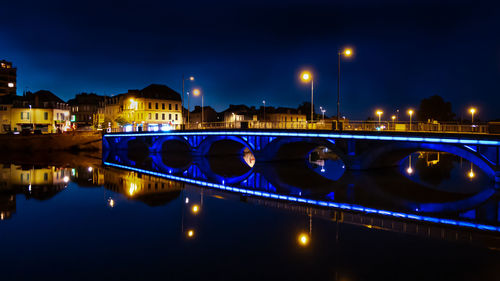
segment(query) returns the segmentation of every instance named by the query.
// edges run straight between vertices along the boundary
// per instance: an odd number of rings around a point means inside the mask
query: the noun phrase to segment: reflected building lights
[[[110,199],[109,197],[108,202],[109,207],[113,208],[115,206],[115,202],[111,197]]]
[[[468,177],[472,180],[475,176],[475,174],[473,170],[473,164],[471,161],[471,167],[469,172],[468,173]]]

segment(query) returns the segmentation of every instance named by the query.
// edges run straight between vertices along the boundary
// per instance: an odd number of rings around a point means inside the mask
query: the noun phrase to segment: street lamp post
[[[190,81],[194,81],[194,77],[192,76],[191,76],[187,78],[184,77],[184,73],[182,76],[182,96],[181,107],[181,111],[183,110],[185,95],[184,97],[185,89],[185,81],[189,80]],[[189,93],[187,93],[188,97],[189,100],[189,98]],[[188,116],[189,114],[189,109],[188,111]],[[184,121],[184,117],[183,120],[184,124],[185,123]],[[188,100],[188,105],[189,103],[189,101]]]
[[[202,104],[202,106],[201,110],[202,108],[201,121],[201,125],[203,128],[204,116],[204,94],[198,89],[194,89],[193,91],[193,95],[195,96],[199,96],[201,93]]]
[[[320,111],[322,112],[322,118],[324,124],[324,122],[326,109],[325,109],[322,107],[320,107]]]
[[[266,106],[266,101],[264,100],[262,101],[263,105],[263,119],[265,126],[266,127],[267,127],[266,118],[266,110],[265,112]]]
[[[376,113],[378,115],[379,119],[378,123],[380,127],[381,121],[381,116],[383,113],[383,111],[379,110],[377,110]]]
[[[347,57],[350,57],[352,54],[352,50],[348,48],[343,51],[340,51],[340,50],[337,52],[338,56],[338,72],[337,99],[337,129],[341,129],[340,125],[339,127],[340,109],[340,68],[341,56],[343,55]]]
[[[474,115],[476,111],[476,109],[474,108],[470,108],[469,111],[471,114],[471,122],[472,126],[474,122]]]
[[[395,122],[396,116],[394,115],[392,115],[391,118],[393,122],[393,126],[394,128],[393,129],[395,130]]]
[[[410,117],[409,129],[411,132],[412,128],[412,116],[414,112],[411,108],[410,110],[409,108],[408,113]]]
[[[310,118],[311,122],[314,120],[314,115],[313,117],[314,111],[313,99],[314,95],[314,82],[313,77],[311,73],[307,71],[305,71],[301,73],[301,79],[305,82],[311,81],[311,120]]]

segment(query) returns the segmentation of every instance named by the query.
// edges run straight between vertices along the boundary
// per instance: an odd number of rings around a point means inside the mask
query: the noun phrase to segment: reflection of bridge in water
[[[280,178],[273,169],[258,163],[246,172],[232,177],[222,176],[213,172],[206,158],[195,158],[194,162],[181,167],[173,168],[165,165],[160,154],[150,154],[145,161],[138,163],[127,158],[127,153],[119,152],[115,154],[108,154],[108,158],[104,160],[106,165],[167,179],[219,190],[227,191],[254,198],[259,198],[315,207],[352,212],[359,214],[387,217],[426,223],[431,223],[492,231],[500,231],[500,227],[474,222],[470,220],[457,220],[449,218],[439,218],[428,215],[440,212],[452,212],[467,218],[480,219],[481,214],[485,214],[490,219],[494,216],[494,221],[498,221],[498,200],[489,200],[496,195],[495,189],[486,189],[474,195],[453,196],[452,201],[442,202],[419,202],[396,199],[392,201],[391,208],[366,207],[362,204],[342,203],[340,202],[352,202],[349,189],[357,188],[361,191],[363,186],[372,180],[368,177],[348,173],[332,186],[332,182],[319,176],[315,179],[309,177],[308,180],[316,180],[325,181],[334,189],[323,193],[290,184]],[[377,195],[381,198],[387,197],[385,193],[378,194],[371,189],[362,195],[373,199],[373,195]],[[473,217],[469,211],[472,208],[479,208]],[[487,205],[487,211],[482,210],[485,201],[493,201]],[[399,210],[403,209],[408,210],[403,212],[389,210],[394,208]],[[401,175],[402,179],[410,180]]]

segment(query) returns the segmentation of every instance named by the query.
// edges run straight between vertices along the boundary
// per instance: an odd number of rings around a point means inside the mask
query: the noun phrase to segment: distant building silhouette
[[[16,95],[17,87],[17,68],[12,67],[12,63],[5,60],[1,60],[0,63],[0,96],[7,95]]]

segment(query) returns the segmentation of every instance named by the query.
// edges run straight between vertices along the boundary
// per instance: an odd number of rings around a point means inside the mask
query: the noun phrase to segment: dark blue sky
[[[204,90],[206,103],[220,110],[230,104],[260,105],[264,98],[268,105],[296,107],[301,101],[310,101],[310,88],[298,81],[299,70],[307,66],[315,72],[315,105],[326,107],[328,115],[336,112],[337,48],[347,45],[355,47],[356,56],[342,63],[341,95],[343,113],[352,119],[366,119],[377,108],[383,108],[387,118],[397,108],[404,110],[410,106],[416,107],[422,98],[438,94],[451,101],[458,116],[470,105],[477,105],[481,119],[500,118],[500,12],[498,4],[478,1],[411,1],[221,1],[118,1],[114,4],[103,1],[19,1],[2,2],[0,21],[0,57],[14,62],[18,69],[18,95],[27,87],[31,90],[48,89],[66,100],[83,91],[109,95],[144,87],[151,83],[163,83],[181,92],[181,73],[197,77],[194,85]]]

